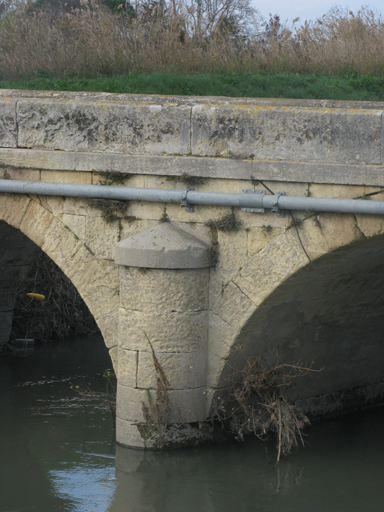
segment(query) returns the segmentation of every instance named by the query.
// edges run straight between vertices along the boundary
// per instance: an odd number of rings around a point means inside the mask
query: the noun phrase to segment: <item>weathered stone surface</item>
[[[181,269],[190,268],[201,268],[210,266],[210,247],[205,243],[186,232],[169,223],[165,222],[143,232],[135,234],[128,238],[116,244],[115,253],[115,260],[117,264],[121,265],[148,268]]]
[[[133,388],[137,388],[138,357],[138,351],[125,350],[119,347],[118,350],[118,380],[121,385]],[[141,387],[149,387],[147,386],[138,386]]]
[[[275,237],[280,235],[283,232],[282,228],[276,228],[269,225],[266,225],[258,227],[251,227],[248,233],[248,240],[247,238],[248,246],[248,256],[252,256],[256,254],[272,241]]]
[[[0,217],[1,219],[14,227],[19,228],[22,221],[25,215],[29,205],[31,201],[30,197],[20,195],[6,194],[1,194],[0,203]]]
[[[219,256],[218,267],[228,269],[239,269],[244,263],[247,257],[247,232],[243,229],[241,229],[237,232],[228,232],[218,231],[218,244]]]
[[[17,108],[19,135],[19,147],[54,150],[75,151],[103,151],[111,153],[142,154],[188,154],[190,149],[190,107],[166,105],[150,105],[138,102],[105,105],[93,102],[39,99],[19,100]]]
[[[168,424],[177,423],[181,424],[201,421],[205,418],[206,400],[205,388],[196,388],[198,389],[176,390],[171,390],[167,392],[170,408],[170,412],[167,417]],[[156,390],[137,389],[131,388],[118,384],[117,395],[117,417],[121,420],[144,423],[145,419],[143,413],[143,405],[149,408],[155,403],[156,397]]]
[[[144,333],[145,332],[149,338],[153,346],[156,353],[161,352],[193,352],[206,348],[207,338],[207,311],[197,312],[187,312],[183,313],[173,312],[168,313],[155,311],[151,312],[144,312],[128,310],[120,308],[119,319],[119,335],[121,347],[130,350],[134,350],[147,351],[149,347],[148,341]]]
[[[167,393],[170,406],[170,413],[167,418],[169,423],[189,423],[198,421],[202,421],[205,417],[206,399],[204,388],[196,388],[198,389],[176,390],[171,390]],[[121,420],[144,423],[145,419],[143,413],[143,405],[150,408],[155,402],[156,398],[156,390],[138,389],[132,388],[118,384],[117,395],[117,417]]]
[[[383,218],[378,216],[360,215],[355,215],[356,219],[357,225],[359,229],[367,238],[374,236],[380,235],[384,233],[384,222]]]
[[[32,199],[21,222],[19,229],[29,237],[34,243],[40,247],[42,246],[46,238],[47,231],[54,219],[53,215],[43,207],[41,205],[38,201]]]
[[[115,246],[119,238],[119,225],[117,222],[107,223],[106,220],[98,216],[85,216],[85,242],[94,255],[101,259],[114,260]]]
[[[41,181],[44,182],[61,183],[84,184],[92,184],[92,172],[60,171],[41,170]]]
[[[16,105],[16,101],[10,98],[3,98],[0,102],[0,147],[10,148],[10,147],[14,148],[17,147],[17,128]]]
[[[188,353],[166,353],[160,352],[155,355],[162,368],[169,384],[169,388],[178,390],[202,387],[205,385],[206,371],[206,364],[207,354],[205,349],[200,351]],[[138,362],[137,385],[140,388],[156,388],[156,373],[154,365],[153,357],[151,352],[140,352]]]
[[[381,111],[344,109],[335,110],[316,108],[264,108],[247,105],[228,106],[208,104],[193,107],[192,116],[192,155],[197,156],[213,156],[249,158],[251,156],[258,159],[295,160],[318,162],[365,163],[381,164]]]
[[[0,148],[0,166],[7,167],[54,170],[81,171],[102,171],[106,169],[119,172],[161,176],[164,183],[164,176],[180,176],[184,173],[196,176],[219,179],[223,178],[249,180],[252,175],[256,179],[284,182],[298,182],[355,185],[384,186],[384,165],[359,164],[355,163],[351,164],[324,162],[279,161],[266,159],[243,160],[207,157],[131,155],[105,153],[77,152]]]
[[[143,449],[150,449],[155,447],[155,440],[152,438],[143,437],[140,431],[136,422],[127,421],[116,417],[116,439],[117,443],[123,446],[132,448]]]
[[[145,420],[143,413],[143,404],[148,406],[149,400],[149,395],[155,400],[155,395],[154,391],[151,392],[144,389],[139,389],[121,385],[118,381],[117,390],[117,407],[116,414],[118,419],[134,422],[144,422]]]
[[[23,168],[20,169],[11,167],[7,167],[0,171],[0,175],[2,179],[22,180],[29,181],[40,181],[40,172],[39,170]]]
[[[120,294],[121,306],[128,309],[151,312],[155,310],[159,312],[175,312],[200,311],[208,308],[208,297],[209,269],[170,270],[166,269],[149,269],[144,272],[140,269],[124,267],[120,267]]]
[[[231,282],[225,283],[220,293],[219,293],[210,301],[210,310],[216,315],[221,317],[227,323],[235,328],[244,323],[248,318],[251,312],[255,309],[255,305],[243,291],[232,281]]]
[[[63,223],[79,238],[84,241],[86,233],[86,221],[87,217],[83,215],[72,215],[64,214],[62,218]]]

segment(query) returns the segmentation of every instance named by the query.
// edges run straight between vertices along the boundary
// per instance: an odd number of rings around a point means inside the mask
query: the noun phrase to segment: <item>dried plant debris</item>
[[[156,447],[161,448],[164,444],[165,435],[167,430],[170,406],[167,388],[169,387],[169,383],[162,367],[156,355],[152,344],[146,333],[144,332],[150,346],[156,377],[156,396],[154,400],[149,390],[147,390],[147,403],[142,402],[142,407],[145,424],[140,426],[140,430],[145,439],[151,437],[155,439]]]
[[[180,176],[173,176],[167,177],[167,181],[175,181],[185,183],[187,186],[192,187],[197,186],[201,186],[207,183],[208,179],[204,177],[198,176],[193,176],[187,173],[182,173],[182,175]]]
[[[100,210],[102,213],[102,218],[108,223],[112,223],[120,220],[125,217],[125,213],[127,208],[128,202],[120,200],[107,199],[99,198],[95,198],[89,200],[90,205],[95,208]]]
[[[130,178],[131,178],[132,174],[128,173],[123,173],[116,171],[96,171],[97,175],[101,176],[104,178],[103,179],[99,181],[99,185],[107,186],[122,185]]]
[[[14,308],[14,317],[12,326],[11,339],[22,338],[32,338],[41,342],[47,342],[64,339],[70,336],[89,335],[99,332],[96,322],[75,287],[57,266],[44,252],[40,251],[36,261],[31,267],[25,280],[20,283]],[[44,295],[46,300],[42,301],[32,300],[25,294],[35,290]]]
[[[284,391],[292,382],[296,378],[316,371],[309,367],[299,365],[278,363],[269,366],[261,357],[248,357],[243,368],[234,371],[228,379],[228,390],[223,397],[217,398],[215,414],[224,427],[239,440],[243,440],[246,435],[253,434],[264,440],[273,432],[277,437],[277,461],[291,453],[292,448],[304,443],[302,428],[309,425],[309,421],[297,405],[284,396]]]
[[[206,223],[206,226],[210,227],[210,228],[225,232],[237,232],[240,228],[242,224],[236,217],[235,213],[233,210],[231,213],[227,214],[216,220],[211,220]]]

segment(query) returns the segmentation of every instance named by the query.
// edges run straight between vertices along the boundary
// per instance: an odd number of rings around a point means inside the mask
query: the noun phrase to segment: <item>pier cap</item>
[[[133,235],[117,243],[115,250],[115,262],[120,265],[135,267],[149,268],[170,269],[204,268],[211,266],[210,259],[210,246],[206,243],[192,235],[170,223],[166,222],[158,225],[139,233]]]

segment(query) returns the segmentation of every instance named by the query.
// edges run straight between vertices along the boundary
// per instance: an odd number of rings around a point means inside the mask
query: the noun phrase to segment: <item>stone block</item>
[[[366,191],[366,187],[362,186],[354,185],[336,185],[324,184],[310,183],[309,193],[310,193],[309,197],[325,197],[329,198],[352,199],[359,198],[365,195]]]
[[[230,232],[218,231],[219,255],[219,259],[218,268],[231,269],[238,269],[243,266],[247,256],[248,245],[247,238],[247,233],[242,227],[236,232]]]
[[[357,225],[360,231],[368,238],[375,236],[380,235],[384,233],[384,220],[381,216],[363,215],[355,214]]]
[[[204,242],[168,222],[164,222],[139,233],[137,233],[123,240],[116,244],[115,253],[115,262],[120,265],[147,268],[179,269],[200,268],[210,267],[210,247]]]
[[[95,256],[100,259],[113,260],[115,255],[115,246],[119,239],[119,226],[118,222],[107,223],[102,217],[93,216],[93,217],[85,216],[85,242]]]
[[[168,395],[171,412],[169,416],[169,423],[180,423],[182,424],[203,421],[206,417],[206,400],[205,387],[200,387],[195,389],[177,390],[169,390]]]
[[[377,164],[381,163],[381,111],[374,110],[309,108],[297,107],[264,107],[253,105],[222,105],[207,104],[194,106],[192,112],[192,156],[214,156],[244,158],[254,157],[258,159],[306,161],[311,162],[370,163]]]
[[[117,346],[113,346],[113,347],[109,349],[109,353],[111,360],[114,372],[118,379],[118,348]]]
[[[150,449],[155,447],[155,441],[151,438],[143,437],[138,427],[137,423],[124,420],[117,417],[116,420],[116,439],[117,443],[123,446],[132,448],[141,449]]]
[[[11,167],[10,168],[6,168],[1,171],[0,172],[2,179],[20,180],[31,181],[40,181],[40,171],[32,169],[19,169]]]
[[[119,347],[118,350],[118,381],[121,385],[133,388],[137,388],[138,357],[138,352],[136,351],[125,350]],[[142,388],[150,387],[152,386],[138,386]]]
[[[190,107],[181,105],[153,105],[142,102],[109,103],[105,104],[98,102],[78,100],[24,99],[19,101],[17,105],[19,137],[19,147],[53,150],[74,151],[101,151],[109,153],[142,154],[188,154],[190,150]]]
[[[246,261],[240,273],[235,277],[234,282],[256,305],[260,305],[263,300],[284,280],[291,275],[297,270],[308,263],[308,261],[293,230],[289,230],[271,241],[267,246],[254,256]]]
[[[0,213],[1,219],[14,227],[19,228],[22,221],[27,211],[29,205],[31,201],[30,197],[22,195],[8,194],[1,194],[0,207]]]
[[[2,98],[0,101],[0,147],[7,148],[17,148],[17,127],[16,104],[16,100],[11,98]]]
[[[92,184],[92,172],[66,171],[59,171],[41,170],[41,181],[44,182],[60,183],[79,184]]]
[[[251,227],[248,233],[248,256],[252,257],[253,255],[257,254],[261,250],[276,237],[280,235],[283,231],[283,229],[270,226],[271,225],[266,225],[258,227]]]
[[[183,270],[151,269],[145,270],[134,268],[120,267],[120,297],[122,308],[141,311],[174,312],[199,311],[208,309],[208,295],[209,269],[189,269]]]
[[[121,227],[120,240],[123,240],[134,234],[148,229],[157,225],[159,221],[155,220],[142,220],[139,218],[135,219],[123,218],[121,221]],[[129,207],[128,205],[127,215],[129,215]]]
[[[212,354],[223,360],[227,358],[235,341],[238,331],[218,316],[211,312],[210,311],[209,318],[208,341],[208,360],[207,381],[207,385],[211,385],[209,380],[213,378],[215,380],[216,376],[215,372],[211,372],[212,369],[210,365],[212,360]]]
[[[169,389],[186,389],[202,387],[205,385],[206,373],[206,364],[207,354],[205,349],[200,351],[188,353],[167,353],[159,352],[156,357],[162,368],[169,384]],[[156,388],[156,373],[154,365],[153,357],[151,352],[139,352],[137,379],[137,386],[140,388]]]
[[[133,175],[129,173],[125,173],[124,171],[121,171],[121,176],[126,175],[126,179],[119,185],[127,187],[135,187],[144,188],[144,183],[145,177],[142,175]],[[92,174],[92,185],[103,185],[103,181],[107,180],[106,176],[101,173],[106,172],[110,171],[100,171],[100,173],[93,171]],[[108,166],[105,167],[108,168]]]
[[[210,311],[214,314],[222,318],[226,323],[230,325],[235,329],[242,326],[256,308],[255,304],[248,297],[240,288],[231,281],[231,282],[225,284],[221,293],[217,294],[215,298],[210,303]]]
[[[139,219],[156,221],[154,222],[159,223],[164,211],[164,207],[169,207],[165,203],[151,202],[129,201],[127,207],[127,216],[133,216]]]
[[[148,336],[156,353],[161,352],[194,352],[205,348],[207,343],[207,311],[177,313],[179,312],[172,312],[166,313],[161,311],[145,312],[126,310],[120,307],[119,320],[119,346],[125,349],[132,350],[147,351],[149,348],[149,344],[144,332]]]
[[[83,215],[73,215],[63,214],[62,219],[63,223],[79,238],[84,241],[86,233],[86,217]]]
[[[148,406],[149,400],[149,396],[151,397],[150,401],[155,400],[155,392],[144,389],[139,389],[130,387],[123,385],[118,382],[117,387],[117,406],[116,415],[119,419],[132,422],[143,422],[145,421],[143,413],[143,404]]]
[[[32,200],[29,205],[20,225],[20,230],[37,245],[41,247],[46,239],[48,230],[54,220],[54,216],[42,206],[39,202]]]
[[[205,420],[206,398],[204,391],[205,387],[195,389],[179,390],[172,390],[168,391],[167,395],[169,402],[169,412],[167,415],[167,423],[190,423]],[[132,388],[118,384],[117,389],[117,409],[116,414],[118,419],[132,422],[145,423],[145,418],[143,412],[143,405],[150,409],[156,402],[156,391],[152,389],[138,389]]]
[[[178,204],[172,204],[170,203],[166,205],[166,211],[169,218],[172,223],[181,223],[193,222],[205,224],[211,220],[218,220],[223,216],[228,214],[232,210],[228,207],[224,206],[207,206],[195,205],[193,214],[188,212]]]

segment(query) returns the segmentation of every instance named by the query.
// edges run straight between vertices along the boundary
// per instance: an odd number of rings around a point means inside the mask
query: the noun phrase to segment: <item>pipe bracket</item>
[[[192,187],[187,189],[186,189],[183,194],[180,206],[183,207],[185,207],[186,211],[190,213],[194,212],[194,205],[189,203],[188,204],[187,195],[189,191],[193,191],[196,190]]]
[[[243,207],[242,206],[241,211],[245,212],[254,213],[265,213],[265,209],[263,208],[255,208],[247,207]],[[265,190],[245,189],[243,189],[242,193],[251,193],[256,194],[265,195]]]
[[[281,196],[285,196],[286,194],[286,192],[277,192],[276,196],[275,194],[276,200],[273,200],[272,203],[273,209],[272,207],[271,212],[277,213],[277,216],[280,217],[285,217],[285,211],[281,210],[278,205],[279,197]]]

